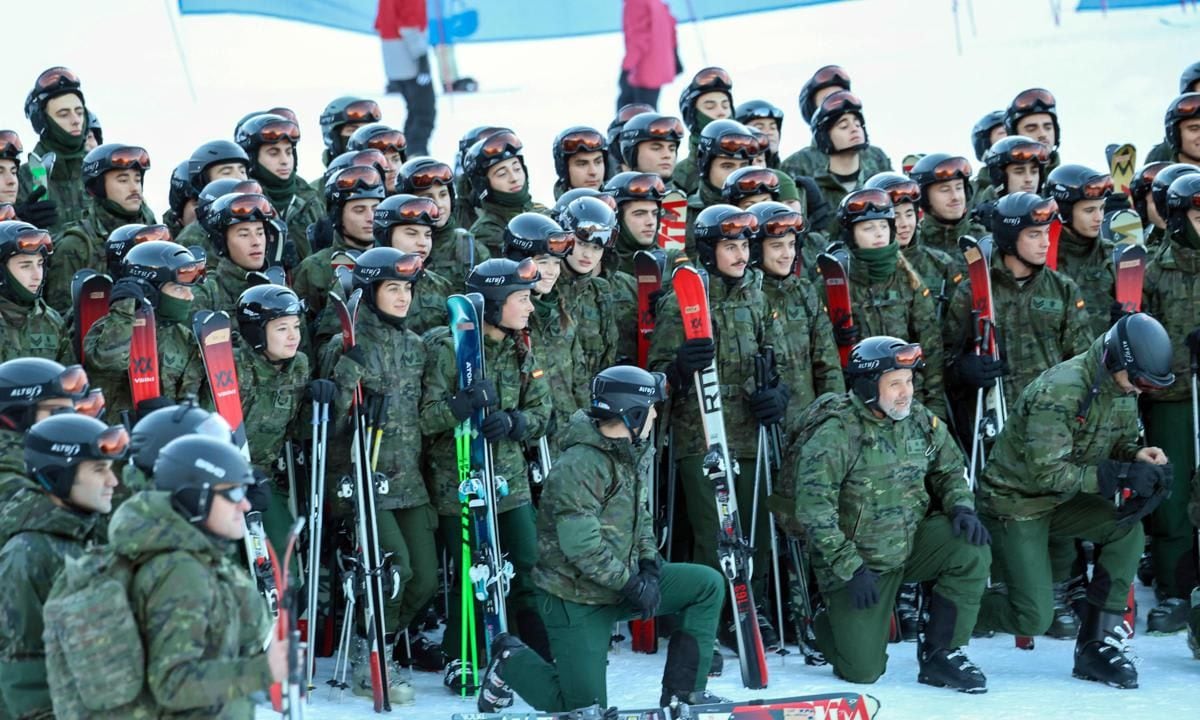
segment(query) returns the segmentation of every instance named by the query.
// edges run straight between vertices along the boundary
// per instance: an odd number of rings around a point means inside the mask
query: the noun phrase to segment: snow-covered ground
[[[973,35],[966,2],[959,2],[963,54],[956,54],[952,2],[863,0],[724,19],[679,29],[682,59],[689,72],[663,91],[660,109],[672,112],[686,76],[707,63],[720,63],[735,77],[735,99],[765,98],[785,109],[784,153],[809,143],[795,103],[799,84],[820,64],[841,63],[854,76],[854,91],[864,99],[871,140],[898,160],[908,152],[951,151],[971,156],[969,128],[987,111],[1002,108],[1016,92],[1036,84],[1050,88],[1059,99],[1063,160],[1102,166],[1107,143],[1134,141],[1143,155],[1162,137],[1162,112],[1176,93],[1178,72],[1197,58],[1196,14],[1181,19],[1179,7],[1080,15],[1068,10],[1057,28],[1044,0],[976,0]],[[230,135],[235,121],[248,111],[284,104],[295,108],[301,119],[300,173],[309,179],[319,174],[321,144],[317,118],[328,99],[347,93],[377,97],[388,121],[402,126],[403,100],[380,95],[384,81],[375,38],[257,17],[210,16],[176,19],[196,93],[192,98],[167,16],[168,0],[5,2],[4,72],[0,74],[1,126],[16,128],[31,148],[35,139],[20,109],[36,73],[58,63],[80,72],[89,106],[101,117],[107,140],[143,144],[154,158],[146,189],[153,208],[165,210],[170,169],[202,141]],[[989,676],[990,693],[973,698],[916,684],[914,645],[892,646],[889,673],[868,691],[882,700],[882,718],[1200,717],[1199,668],[1180,636],[1137,639],[1142,689],[1125,693],[1070,678],[1072,643],[1041,639],[1034,653],[1017,651],[1008,636],[972,643],[970,654]],[[458,66],[482,84],[479,95],[441,98],[432,151],[449,161],[464,130],[481,124],[503,124],[515,128],[526,144],[535,200],[552,199],[551,139],[562,128],[578,122],[604,128],[612,116],[622,44],[620,35],[552,41],[460,46]],[[848,689],[825,668],[807,668],[793,655],[784,665],[772,658],[770,689],[756,694],[740,689],[735,665],[711,686],[719,693],[740,698]],[[609,701],[629,708],[656,701],[663,656],[636,655],[626,650],[610,657]],[[418,705],[397,709],[393,717],[441,719],[472,708],[444,691],[436,674],[416,673]],[[336,704],[319,691],[308,716],[328,720],[371,715],[369,701],[350,697]],[[1142,608],[1153,605],[1149,591],[1140,589]]]

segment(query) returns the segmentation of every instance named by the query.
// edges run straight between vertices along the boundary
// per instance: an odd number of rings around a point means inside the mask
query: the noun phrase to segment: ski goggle
[[[374,167],[381,175],[391,168],[391,163],[382,152],[374,148],[368,148],[359,151],[350,157],[349,163],[344,167]]]
[[[735,188],[741,195],[766,194],[777,194],[779,190],[779,177],[773,172],[766,169],[762,169],[740,174],[735,183]]]
[[[762,153],[762,148],[758,139],[750,135],[738,134],[726,134],[717,139],[717,147],[720,155],[748,160]]]
[[[262,195],[264,194],[262,186],[256,181],[251,179],[241,181],[232,188],[231,193],[246,194],[257,194]]]
[[[759,226],[758,219],[754,214],[747,212],[742,212],[723,219],[718,226],[721,238],[726,240],[751,239],[758,230]]]
[[[401,220],[409,224],[434,224],[441,214],[435,203],[428,198],[421,197],[416,199],[406,201],[391,212]]]
[[[178,268],[173,271],[173,281],[177,284],[184,286],[193,286],[203,281],[206,274],[206,265],[205,261],[202,260],[184,265]]]
[[[89,391],[89,380],[85,370],[80,364],[67,366],[64,370],[52,384],[52,388],[57,391],[56,395],[62,397],[69,397],[75,399],[82,399]]]
[[[1173,103],[1171,110],[1173,115],[1177,118],[1185,118],[1200,114],[1200,95],[1193,93],[1182,97],[1175,103]]]
[[[547,254],[559,257],[565,257],[573,249],[575,242],[575,238],[573,234],[566,232],[561,233],[552,233],[546,237],[545,241],[546,250]]]
[[[887,188],[886,192],[890,198],[893,205],[898,205],[904,203],[911,203],[916,204],[921,197],[920,186],[914,181],[909,180],[904,182],[893,185]]]
[[[230,201],[227,207],[231,216],[243,222],[254,219],[261,220],[267,220],[274,219],[277,215],[269,200],[262,194],[243,194]]]
[[[611,247],[616,235],[612,226],[595,223],[581,223],[572,228],[573,237],[580,242],[600,245],[606,248]]]
[[[14,158],[23,152],[23,146],[17,132],[10,130],[0,130],[0,157],[9,157]]]
[[[453,182],[453,169],[443,163],[436,163],[419,168],[406,176],[408,182],[413,187],[419,189],[428,189],[436,184],[449,185]]]
[[[623,125],[637,115],[649,112],[655,112],[654,107],[644,103],[629,103],[619,108],[614,125]]]
[[[399,258],[394,265],[394,271],[398,276],[415,279],[423,271],[423,263],[420,256],[414,253],[406,253]]]
[[[385,131],[381,131],[374,134],[367,140],[367,147],[378,150],[383,153],[402,153],[406,151],[407,143],[404,133],[398,130],[390,129]]]
[[[1114,188],[1111,176],[1106,174],[1095,178],[1083,184],[1080,189],[1080,193],[1084,199],[1098,199],[1106,197],[1112,193]]]
[[[262,125],[255,134],[262,142],[270,144],[286,140],[294,144],[298,142],[301,136],[298,125],[292,120],[273,120]]]
[[[277,115],[286,119],[298,125],[298,119],[296,114],[292,109],[285,107],[276,107],[267,111],[267,114]]]
[[[1053,199],[1047,199],[1033,208],[1030,212],[1030,217],[1033,223],[1039,225],[1049,224],[1058,215],[1059,209],[1057,202]]]
[[[784,237],[791,233],[802,233],[806,227],[802,214],[798,212],[790,212],[772,216],[760,222],[759,226],[761,231],[766,238],[779,238]]]
[[[78,88],[80,85],[80,81],[77,75],[68,68],[59,66],[47,69],[41,73],[35,81],[35,85],[39,90],[46,91],[62,88]]]
[[[701,70],[694,76],[691,85],[696,88],[702,90],[723,89],[728,90],[732,89],[732,81],[730,76],[727,71],[719,67],[709,67]]]
[[[939,182],[957,179],[970,180],[972,171],[971,165],[967,159],[963,157],[952,157],[944,160],[935,165],[931,172],[933,178],[932,182]]]
[[[172,241],[172,237],[170,231],[165,224],[155,224],[153,225],[148,225],[138,231],[129,239],[131,246],[150,241]]]
[[[1055,97],[1048,90],[1041,88],[1032,88],[1019,93],[1012,101],[1011,108],[1021,113],[1029,113],[1037,110],[1046,111],[1054,109],[1056,105]]]
[[[147,151],[143,148],[135,146],[123,146],[113,151],[108,158],[113,169],[136,169],[144,171],[150,169],[150,158]]]
[[[381,118],[381,111],[379,106],[374,100],[359,100],[347,105],[343,112],[345,117],[348,122],[378,122]]]
[[[540,280],[541,276],[540,272],[536,263],[531,257],[520,260],[514,273],[517,279],[523,282],[531,283]]]
[[[240,484],[221,489],[213,489],[213,493],[221,497],[234,504],[239,504],[247,497],[248,489],[246,485]]]
[[[105,408],[106,402],[102,389],[97,388],[90,391],[83,397],[74,402],[75,413],[94,418],[98,418]]]
[[[125,457],[128,451],[130,443],[130,435],[124,426],[109,426],[98,436],[93,444],[100,456],[113,459],[120,459]]]
[[[482,142],[481,150],[484,156],[488,158],[502,157],[508,154],[517,155],[523,150],[523,144],[512,131],[502,131],[489,136]]]
[[[16,252],[23,254],[36,254],[40,253],[48,255],[53,253],[53,242],[50,234],[43,229],[29,227],[18,231],[15,242]]]
[[[15,208],[12,203],[0,203],[0,221],[5,221],[17,219]]]
[[[606,146],[606,138],[597,131],[593,130],[579,130],[567,134],[559,140],[559,146],[565,155],[571,155],[581,152],[590,152],[603,150]]]
[[[349,191],[360,188],[374,187],[382,185],[383,181],[378,169],[371,166],[350,166],[338,172],[334,179],[334,187],[339,191]],[[432,202],[425,198],[426,202]]]
[[[854,94],[848,91],[839,91],[831,94],[824,99],[820,106],[821,112],[825,114],[835,114],[839,115],[848,112],[854,112],[861,113],[863,106],[862,101]]]
[[[624,190],[631,196],[659,201],[666,193],[666,187],[660,176],[652,173],[639,173],[625,184]]]
[[[876,189],[867,189],[854,192],[845,199],[845,209],[852,214],[857,214],[870,211],[881,212],[894,208],[888,192]]]
[[[1024,162],[1035,161],[1044,165],[1050,157],[1048,151],[1045,145],[1037,142],[1015,144],[1005,153],[1011,162]]]
[[[922,349],[919,344],[913,343],[896,348],[893,352],[892,356],[894,369],[916,369],[924,366],[924,358]]]
[[[672,141],[679,142],[684,135],[685,130],[681,120],[675,117],[663,116],[652,121],[646,126],[644,133],[655,139],[667,139]]]
[[[809,81],[812,86],[822,86],[837,85],[848,88],[850,84],[850,79],[848,73],[840,66],[834,65],[830,65],[819,68]]]

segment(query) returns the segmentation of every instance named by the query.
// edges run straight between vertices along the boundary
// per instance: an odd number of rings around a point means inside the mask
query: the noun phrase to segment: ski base
[[[734,718],[745,720],[789,720],[801,718],[820,720],[870,720],[876,716],[881,704],[873,696],[853,693],[832,693],[703,705],[679,705],[669,708],[658,708],[634,710],[617,710],[617,720],[727,720]],[[461,713],[452,715],[452,720],[597,720],[603,716],[604,709],[597,706],[566,712]]]

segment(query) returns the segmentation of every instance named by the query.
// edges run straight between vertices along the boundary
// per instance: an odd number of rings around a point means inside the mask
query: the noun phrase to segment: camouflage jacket
[[[948,411],[944,395],[941,326],[936,317],[935,299],[929,288],[924,285],[914,269],[900,255],[896,270],[887,281],[873,284],[869,282],[866,263],[851,262],[849,276],[853,321],[861,338],[879,335],[889,335],[921,344],[925,357],[925,367],[916,373],[914,380],[917,396],[925,406],[943,419]]]
[[[163,213],[162,222],[168,229],[172,238],[178,238],[184,227],[180,218],[173,209],[168,209]]]
[[[272,625],[265,603],[243,565],[233,559],[233,543],[219,540],[186,521],[172,506],[167,492],[139,492],[115,511],[110,524],[111,550],[137,566],[128,592],[136,623],[152,641],[145,644],[147,686],[126,717],[195,719],[208,718],[251,720],[256,712],[249,696],[267,689],[273,681],[262,645]]]
[[[966,268],[960,252],[952,254],[926,245],[915,235],[909,245],[901,249],[901,254],[918,274],[927,288],[932,291],[938,318],[944,317],[945,309],[957,286],[966,276]]]
[[[752,458],[756,454],[758,423],[750,407],[749,397],[755,390],[755,356],[767,345],[774,347],[780,378],[790,378],[792,371],[791,346],[785,334],[779,309],[770,306],[762,289],[762,275],[758,270],[747,269],[743,277],[732,285],[718,276],[711,276],[709,282],[709,298],[716,350],[716,364],[730,456]],[[676,360],[677,350],[685,340],[679,301],[671,290],[658,301],[656,312],[656,327],[650,345],[648,362],[650,370],[668,373]],[[705,450],[699,405],[690,378],[683,381],[687,388],[670,394],[671,425],[678,444],[677,457],[701,454]]]
[[[961,262],[962,252],[959,247],[958,241],[961,236],[969,235],[977,239],[988,233],[983,226],[973,222],[969,213],[953,225],[944,223],[934,218],[932,213],[926,212],[918,224],[913,243],[918,242],[927,247],[940,250],[952,258],[957,259]]]
[[[1101,335],[1111,326],[1110,312],[1115,300],[1115,276],[1112,259],[1113,244],[1098,237],[1092,240],[1085,240],[1076,236],[1065,224],[1060,233],[1057,271],[1066,275],[1076,282],[1086,303],[1089,333],[1093,337]]]
[[[555,286],[566,312],[578,325],[578,332],[585,356],[584,376],[589,379],[600,371],[617,363],[619,336],[617,324],[621,318],[613,311],[617,301],[612,284],[603,277],[577,275],[564,261],[561,274]],[[636,293],[634,301],[636,308]]]
[[[649,506],[649,486],[655,453],[649,442],[636,447],[627,439],[611,439],[601,434],[593,421],[581,411],[574,414],[561,438],[562,454],[547,477],[541,497],[538,516],[538,560],[532,572],[533,583],[546,592],[574,603],[593,605],[613,605],[623,602],[620,590],[633,574],[638,573],[638,560],[658,558]]]
[[[287,226],[287,239],[294,242],[298,257],[302,259],[312,254],[307,234],[308,226],[325,216],[325,210],[316,191],[312,189],[297,176],[298,181],[296,191],[285,206],[281,206],[272,199],[272,204]]]
[[[92,538],[97,516],[77,512],[54,504],[44,490],[31,484],[7,500],[0,508],[0,581],[6,591],[0,609],[0,694],[9,712],[17,718],[53,717],[45,666],[46,657],[42,637],[42,608],[65,558],[78,555]]]
[[[1159,254],[1151,258],[1145,273],[1143,310],[1156,318],[1163,325],[1171,339],[1173,349],[1172,370],[1175,374],[1175,383],[1169,388],[1149,396],[1150,401],[1183,401],[1190,398],[1191,361],[1185,341],[1189,333],[1200,327],[1200,251],[1183,246],[1177,239],[1172,239]]]
[[[322,374],[334,380],[338,387],[338,394],[331,410],[331,435],[347,441],[329,443],[329,476],[335,478],[351,472],[349,439],[355,434],[349,418],[352,396],[356,386],[361,382],[365,397],[387,397],[387,404],[376,469],[388,477],[388,493],[376,498],[377,508],[385,510],[412,508],[428,504],[430,500],[421,470],[422,442],[421,429],[416,421],[419,415],[423,376],[427,365],[427,350],[416,333],[386,323],[374,309],[363,304],[359,311],[355,328],[357,346],[362,349],[366,362],[363,366],[342,354],[342,339],[340,333],[327,342],[320,353]],[[453,446],[449,451],[453,461]]]
[[[535,312],[530,319],[530,339],[532,347],[544,365],[544,369],[553,382],[549,383],[551,400],[553,408],[547,435],[552,441],[566,428],[566,424],[576,410],[589,407],[591,376],[583,377],[587,366],[578,324],[563,308],[561,296],[553,292],[546,296],[533,296]]]
[[[50,307],[40,297],[30,306],[18,304],[0,292],[0,362],[22,357],[35,357],[59,361],[73,360],[74,356],[70,340],[70,332],[60,314]]]
[[[1009,416],[990,453],[978,487],[979,511],[1002,519],[1027,520],[1041,518],[1078,494],[1098,492],[1097,463],[1112,458],[1130,462],[1138,450],[1137,399],[1123,394],[1102,365],[1103,339],[1097,338],[1086,351],[1043,372],[1022,391],[1016,403],[1009,405]],[[1093,395],[1086,416],[1081,421],[1077,415],[1090,392],[1097,374],[1103,374],[1097,395]]]
[[[82,218],[90,198],[83,185],[82,170],[83,155],[71,160],[60,153],[50,173],[46,176],[47,194],[43,199],[53,200],[56,204],[59,219],[57,224],[47,229],[56,240],[65,229]],[[17,200],[22,203],[35,188],[29,162],[22,162],[18,170],[19,187]],[[29,155],[43,157],[51,150],[40,140]]]
[[[818,272],[817,257],[827,249],[831,242],[830,238],[835,236],[828,236],[824,233],[814,230],[800,235],[797,239],[797,251],[800,255],[801,273],[803,277],[811,282],[820,283],[820,276]]]
[[[990,274],[994,309],[1001,352],[1007,363],[1008,374],[1004,379],[1004,397],[1011,409],[1024,388],[1044,371],[1062,361],[1086,350],[1092,339],[1084,310],[1086,304],[1077,285],[1069,277],[1044,267],[1023,283],[1018,283],[998,252],[991,257]],[[945,355],[949,375],[954,378],[960,355],[974,351],[975,332],[971,320],[971,284],[969,279],[961,283],[952,299],[944,321]]]
[[[3,507],[7,497],[23,486],[32,484],[31,480],[25,475],[24,450],[23,443],[24,435],[23,431],[11,431],[0,427],[0,507]]]
[[[61,314],[66,314],[72,309],[71,282],[75,273],[84,268],[90,268],[102,272],[107,272],[105,242],[109,234],[118,227],[133,222],[152,224],[156,221],[152,212],[144,203],[141,209],[140,218],[135,221],[119,218],[101,206],[100,201],[92,199],[78,222],[65,228],[61,234],[54,237],[54,252],[47,264],[43,296],[48,304]]]
[[[470,228],[470,232],[478,242],[485,246],[491,255],[497,257],[501,256],[504,231],[508,222],[520,213],[538,210],[532,202],[520,207],[513,207],[486,200],[483,200],[480,205],[475,222]]]
[[[450,295],[461,291],[460,286],[456,286],[444,277],[433,271],[426,270],[413,288],[413,297],[403,326],[420,336],[430,329],[447,326],[449,321],[446,301]],[[340,322],[332,306],[326,302],[313,331],[315,347],[320,347],[331,337],[340,333]],[[335,293],[340,297],[345,296],[337,279],[331,279],[331,285],[327,290]]]
[[[458,373],[452,338],[448,327],[431,329],[423,338],[428,352],[421,403],[421,430],[428,437],[426,459],[428,473],[426,478],[434,506],[440,515],[456,517],[462,513],[458,495],[459,482],[454,433],[457,422],[448,406],[448,398],[458,390]],[[518,410],[524,414],[527,423],[526,440],[545,435],[552,409],[550,388],[536,350],[527,353],[522,338],[510,335],[498,341],[484,335],[484,373],[494,384],[499,394],[498,409]],[[510,494],[499,502],[498,511],[503,512],[531,503],[527,465],[523,453],[522,443],[503,439],[492,444],[494,473],[507,479]]]
[[[793,177],[800,176],[812,177],[832,210],[836,209],[849,190],[832,174],[829,168],[829,156],[811,145],[794,153],[782,162],[782,169]],[[866,180],[878,173],[892,170],[891,161],[883,150],[874,146],[869,146],[859,151],[860,167],[854,189],[861,189]],[[839,228],[836,212],[830,212],[830,225],[824,228],[812,228],[816,230],[823,230],[832,236],[838,232]]]
[[[696,161],[700,133],[690,133],[688,140],[689,153],[687,157],[678,160],[674,169],[671,182],[686,195],[690,195],[696,192],[699,186],[699,179]]]
[[[310,318],[318,318],[326,304],[329,290],[335,287],[336,278],[331,261],[335,253],[364,249],[349,245],[340,233],[335,233],[331,246],[306,257],[293,272],[291,279],[291,287],[301,299],[305,301]]]
[[[128,372],[136,300],[126,299],[112,304],[108,314],[96,321],[85,339],[85,365],[92,387],[104,388],[108,417],[119,418],[122,411],[133,410]],[[189,394],[198,394],[205,377],[203,362],[191,329],[182,324],[168,322],[157,318],[157,340],[161,396],[177,401]]]
[[[947,512],[955,506],[975,507],[966,479],[964,457],[943,423],[919,402],[914,400],[910,416],[902,421],[876,417],[857,395],[848,392],[844,412],[830,413],[804,443],[792,448],[796,485],[795,516],[807,533],[820,586],[834,589],[848,581],[863,562],[872,570],[886,572],[902,567],[911,553],[917,526],[931,509]]]
[[[451,221],[441,228],[434,228],[432,248],[424,263],[424,270],[437,273],[451,281],[455,288],[454,292],[459,292],[467,276],[472,268],[493,256],[488,248],[468,231],[456,225]]]
[[[309,357],[302,353],[281,364],[269,362],[261,352],[253,350],[241,337],[235,343],[235,359],[246,434],[253,466],[271,475],[284,442],[291,436],[298,417],[305,408],[304,396],[310,377]]]
[[[247,279],[248,271],[237,265],[227,257],[220,257],[214,270],[209,272],[204,283],[193,288],[194,296],[192,306],[195,311],[210,310],[217,312],[224,311],[232,317],[235,313],[238,297],[251,286]]]
[[[610,288],[610,300],[609,313],[613,318],[617,336],[616,355],[616,363],[635,363],[637,358],[636,346],[638,333],[637,314],[638,301],[636,280],[632,274],[619,270],[614,269],[606,271],[602,270],[600,277],[608,281]]]
[[[768,306],[777,311],[794,360],[790,365],[792,371],[785,381],[790,391],[789,415],[794,416],[801,412],[819,395],[830,392],[841,393],[845,388],[838,352],[833,336],[831,323],[813,287],[806,280],[792,276],[779,278],[763,274],[762,289]]]

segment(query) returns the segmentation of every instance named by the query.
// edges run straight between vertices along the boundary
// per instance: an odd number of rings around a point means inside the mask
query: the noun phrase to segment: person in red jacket
[[[428,142],[433,130],[436,114],[436,104],[428,51],[429,46],[427,9],[425,0],[379,0],[375,27],[381,39],[384,68],[388,81],[386,92],[390,94],[398,93],[404,96],[408,111],[404,131],[407,141],[407,152],[413,156],[428,155]]]
[[[622,21],[626,50],[619,81],[620,92],[617,101],[617,109],[629,103],[645,103],[657,109],[658,98],[661,87],[671,82],[682,70],[677,52],[676,23],[665,0],[624,0]]]

